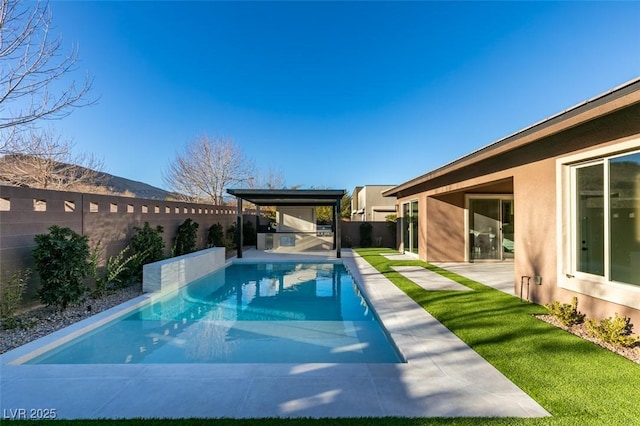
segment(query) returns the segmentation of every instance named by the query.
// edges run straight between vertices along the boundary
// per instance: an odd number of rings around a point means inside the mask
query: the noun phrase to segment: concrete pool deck
[[[195,417],[218,418],[309,417],[381,417],[386,416],[425,417],[542,417],[550,414],[444,327],[363,259],[349,250],[344,250],[342,260],[361,287],[407,362],[400,364],[210,364],[84,365],[7,365],[39,344],[35,342],[0,356],[0,409],[4,418],[17,417],[16,413],[24,413],[26,418],[54,409],[57,418],[174,418]],[[334,252],[283,254],[247,251],[239,261],[264,260],[335,260]],[[56,339],[60,334],[45,339]]]

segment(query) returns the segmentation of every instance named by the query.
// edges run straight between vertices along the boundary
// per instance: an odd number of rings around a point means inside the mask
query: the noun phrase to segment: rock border
[[[596,344],[608,350],[624,357],[636,363],[640,364],[640,344],[637,344],[632,347],[625,347],[613,345],[596,338],[590,335],[587,328],[586,323],[578,324],[568,327],[563,324],[553,315],[534,315],[536,318],[555,326],[583,339]]]

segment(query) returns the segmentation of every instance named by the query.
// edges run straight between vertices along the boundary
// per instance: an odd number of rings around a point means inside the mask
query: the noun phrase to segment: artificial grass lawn
[[[489,362],[550,412],[555,418],[545,420],[543,424],[582,424],[623,425],[640,424],[640,366],[620,356],[535,318],[532,314],[547,313],[546,308],[530,303],[522,303],[520,299],[421,261],[391,261],[380,255],[389,249],[359,249],[359,254]],[[474,290],[474,292],[426,291],[390,268],[391,265],[409,265],[422,266],[449,278]],[[511,424],[539,424],[534,420],[512,420]]]
[[[545,308],[535,304],[523,303],[517,298],[458,275],[421,261],[390,261],[379,254],[392,252],[388,249],[357,249],[359,254],[448,328],[551,413],[553,417],[529,419],[513,418],[423,418],[417,419],[395,418],[343,419],[252,419],[248,420],[214,419],[91,421],[90,424],[129,425],[169,425],[173,426],[194,425],[240,426],[249,425],[271,426],[318,425],[382,425],[405,426],[432,425],[524,425],[528,426],[547,425],[640,425],[640,366],[622,357],[537,319],[532,314],[547,313]],[[471,288],[474,292],[426,291],[390,268],[391,265],[405,265],[422,266]],[[55,425],[67,424],[80,425],[88,421],[55,421]]]

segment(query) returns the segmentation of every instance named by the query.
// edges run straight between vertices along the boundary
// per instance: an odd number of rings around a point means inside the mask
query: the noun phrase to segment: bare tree
[[[257,171],[249,180],[248,184],[249,188],[266,189],[285,189],[286,187],[285,181],[282,172],[274,170],[271,166],[266,172]]]
[[[230,138],[214,138],[204,135],[197,137],[186,145],[183,153],[177,153],[176,157],[163,174],[163,179],[166,185],[185,199],[191,201],[206,200],[216,204],[223,204],[224,191],[231,186],[245,186],[252,176],[254,167],[252,162],[246,158],[239,147]]]
[[[82,83],[78,85],[73,80],[67,85],[63,81],[66,76],[75,71],[77,59],[77,49],[73,46],[68,53],[64,51],[61,37],[52,34],[52,19],[48,3],[17,0],[0,0],[0,130],[12,129],[2,137],[4,142],[0,142],[0,153],[5,150],[9,137],[17,134],[14,130],[39,120],[61,118],[69,114],[73,107],[88,105],[92,101],[84,101],[85,96],[91,87],[91,82],[86,76]]]
[[[11,185],[47,189],[64,190],[87,190],[99,184],[102,167],[102,161],[96,159],[93,155],[77,154],[73,152],[74,144],[51,129],[42,130],[32,129],[18,133],[16,137],[9,142],[7,150],[9,153],[0,158],[0,181]]]

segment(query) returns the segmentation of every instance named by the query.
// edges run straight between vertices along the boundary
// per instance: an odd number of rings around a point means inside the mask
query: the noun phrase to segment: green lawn
[[[365,259],[517,385],[525,391],[553,415],[553,419],[537,420],[513,420],[508,424],[542,424],[623,425],[640,424],[640,366],[620,356],[532,317],[535,313],[547,313],[546,309],[538,305],[522,302],[517,298],[421,261],[391,261],[379,255],[389,249],[362,249],[356,251]],[[390,265],[419,265],[452,279],[475,290],[474,292],[426,291],[391,269]]]
[[[203,420],[94,421],[90,424],[107,424],[212,425],[222,426],[255,425],[265,426],[276,425],[383,425],[406,426],[429,425],[584,425],[640,425],[640,366],[626,359],[534,318],[531,314],[546,313],[546,309],[537,305],[522,302],[517,298],[421,261],[390,261],[379,254],[388,253],[390,249],[358,249],[359,254],[511,380],[550,412],[554,417],[534,419],[504,418],[448,418],[399,419],[395,418],[365,419],[313,419]],[[427,291],[416,285],[391,269],[390,265],[419,265],[439,273],[475,290],[471,292]],[[86,422],[65,421],[54,424],[85,424]]]

